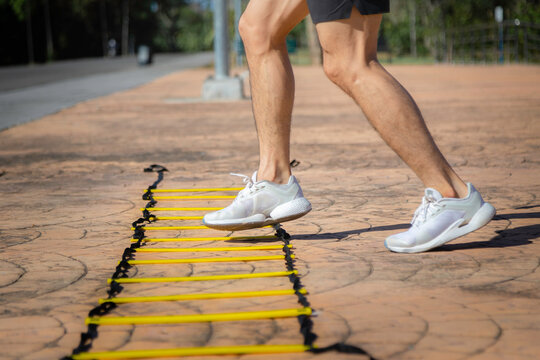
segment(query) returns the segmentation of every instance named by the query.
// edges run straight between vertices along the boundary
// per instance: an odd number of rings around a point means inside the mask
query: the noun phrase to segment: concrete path
[[[58,111],[82,101],[124,90],[138,86],[175,71],[206,65],[212,62],[212,53],[199,53],[195,54],[156,54],[153,65],[142,67],[138,66],[135,57],[117,58],[112,59],[106,58],[65,61],[42,65],[0,68],[0,130],[24,123]]]
[[[389,150],[362,116],[356,105],[325,78],[321,68],[295,67],[297,91],[291,156],[302,163],[294,170],[315,209],[304,218],[283,225],[293,237],[297,264],[311,304],[318,312],[313,328],[320,346],[342,341],[365,348],[379,359],[537,359],[540,352],[540,182],[540,68],[531,66],[389,66],[388,70],[406,85],[418,102],[439,145],[464,179],[473,182],[486,199],[496,207],[499,215],[483,229],[428,253],[407,255],[390,253],[382,245],[386,236],[405,229],[422,197],[422,185],[396,155]],[[106,283],[131,238],[130,224],[141,215],[142,192],[156,177],[142,172],[143,167],[156,162],[170,168],[162,188],[175,188],[242,185],[230,172],[250,173],[256,168],[258,153],[250,101],[205,103],[182,102],[198,95],[209,70],[193,70],[172,74],[140,87],[82,103],[36,121],[0,132],[0,185],[2,193],[0,232],[0,344],[4,359],[56,359],[69,354],[77,344],[88,312],[106,292]],[[173,325],[101,326],[94,351],[250,344],[299,344],[302,340],[296,319]],[[299,306],[293,296],[120,305],[113,315],[155,315],[266,310]],[[121,297],[291,288],[287,278],[179,284],[127,284]],[[136,266],[129,276],[188,276],[284,270],[282,261],[261,261],[248,263]],[[148,244],[153,247],[247,246],[273,244],[247,242]],[[335,353],[316,355],[306,353],[279,356],[284,359],[362,359]],[[225,234],[211,230],[154,232],[155,237],[199,236]],[[216,255],[140,254],[137,259]],[[198,221],[168,221],[170,225],[196,225]],[[196,205],[188,202],[161,201],[168,206]],[[242,359],[277,359],[262,355]],[[270,233],[265,228],[244,234]]]

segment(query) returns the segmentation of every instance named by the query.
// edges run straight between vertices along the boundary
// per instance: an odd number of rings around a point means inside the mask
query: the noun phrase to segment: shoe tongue
[[[437,201],[443,199],[443,196],[436,190],[432,188],[426,188],[425,191],[425,197],[432,200]]]
[[[257,181],[257,171],[255,171],[252,175],[252,176],[251,178],[253,183],[256,183]]]

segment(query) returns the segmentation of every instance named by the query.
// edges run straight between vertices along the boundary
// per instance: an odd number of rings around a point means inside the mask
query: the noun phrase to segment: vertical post
[[[500,64],[504,63],[504,38],[503,17],[503,9],[500,5],[495,8],[495,19],[498,24],[498,47],[499,57],[498,61]]]
[[[122,7],[122,35],[121,33],[122,41],[121,45],[122,49],[122,55],[128,55],[129,51],[129,0],[123,0]]]
[[[412,0],[410,1],[409,12],[409,16],[410,38],[410,44],[411,56],[415,58],[417,57],[417,47],[416,24],[416,0]]]
[[[528,28],[527,24],[525,24],[524,31],[524,50],[523,48],[524,54],[524,62],[527,63],[528,63],[528,54],[529,56],[528,49]]]
[[[514,26],[515,41],[514,56],[515,60],[513,60],[517,63],[519,63],[519,43],[520,23],[519,19],[516,18],[514,21],[515,28]]]
[[[447,63],[451,63],[453,62],[453,58],[454,44],[453,45],[454,39],[454,32],[451,32],[450,39],[447,45],[447,49],[446,60]]]
[[[238,27],[240,18],[242,13],[242,0],[234,0],[234,4],[235,26],[235,37],[234,44],[235,42],[236,60],[236,65],[240,67],[243,65],[242,50],[242,40],[240,36]]]
[[[102,45],[103,57],[107,57],[108,53],[108,37],[107,16],[106,4],[105,0],[100,0],[100,18]]]
[[[215,75],[208,78],[203,84],[202,97],[206,100],[224,99],[233,100],[244,99],[243,90],[243,85],[242,78],[237,76],[233,77],[229,77],[229,62],[228,39],[228,0],[214,0],[214,43]]]
[[[53,44],[51,24],[50,17],[50,11],[49,0],[45,0],[43,1],[44,7],[45,29],[46,37],[46,43],[47,61],[52,61],[54,57],[54,48]]]
[[[306,19],[306,34],[311,62],[312,65],[322,65],[322,54],[317,34],[316,29],[313,23],[310,14]]]
[[[484,32],[481,36],[482,36],[480,39],[480,43],[482,47],[482,63],[486,64],[486,40],[487,36],[485,34],[485,30],[481,30]]]
[[[499,53],[499,58],[498,60],[500,64],[503,64],[504,62],[504,31],[502,21],[498,26],[498,31],[499,43],[498,47]]]
[[[214,31],[215,35],[214,44],[215,68],[215,78],[218,80],[223,79],[228,77],[229,73],[228,43],[228,5],[228,0],[214,0]]]
[[[28,60],[29,64],[34,64],[34,54],[33,47],[34,49],[33,41],[32,26],[31,7],[30,0],[27,0],[25,6],[26,4],[26,29],[27,35],[26,33],[27,41],[27,46]]]

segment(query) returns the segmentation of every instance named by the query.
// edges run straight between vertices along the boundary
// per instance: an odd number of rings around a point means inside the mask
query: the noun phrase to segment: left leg
[[[454,171],[438,149],[426,126],[418,108],[409,94],[377,61],[377,36],[382,15],[361,15],[357,9],[353,8],[351,18],[319,23],[317,29],[324,53],[324,69],[329,78],[340,87],[357,102],[373,126],[387,143],[417,175],[427,187],[424,198],[413,219],[412,226],[408,231],[388,237],[385,244],[390,250],[398,252],[419,252],[429,250],[484,226],[493,216],[496,210],[489,204],[484,202],[479,194],[471,184],[465,184]]]
[[[377,62],[377,43],[378,31],[382,14],[362,16],[354,6],[349,19],[320,23],[316,25],[324,55],[324,69],[328,77],[354,99],[361,108],[372,125],[386,142],[420,178],[426,187],[436,188],[444,197],[463,197],[467,195],[467,187],[451,167],[438,148],[428,130],[417,106],[407,91]]]

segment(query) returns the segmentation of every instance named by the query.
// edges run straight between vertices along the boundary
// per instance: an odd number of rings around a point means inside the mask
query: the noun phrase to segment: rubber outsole
[[[435,238],[428,242],[423,244],[407,248],[399,247],[389,246],[387,240],[385,240],[384,244],[386,248],[394,252],[403,253],[417,253],[424,252],[443,245],[462,236],[481,228],[491,221],[496,212],[495,208],[490,203],[484,203],[471,219],[466,225],[460,226],[463,222],[463,219],[458,220],[449,226],[445,231]]]
[[[297,219],[305,215],[311,211],[311,204],[304,198],[296,199],[287,203],[276,207],[264,221],[259,221],[251,222],[240,219],[238,220],[242,222],[224,224],[212,223],[208,223],[203,220],[203,224],[208,227],[216,230],[233,231],[245,230],[263,227],[263,226],[272,225]]]

